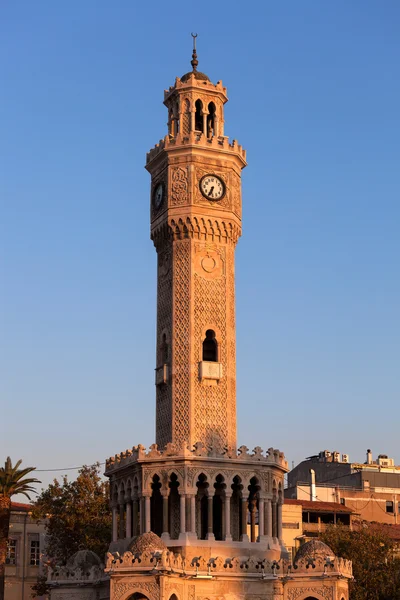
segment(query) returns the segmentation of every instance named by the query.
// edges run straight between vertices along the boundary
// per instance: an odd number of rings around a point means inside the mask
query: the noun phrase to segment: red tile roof
[[[341,504],[333,502],[312,501],[308,500],[290,499],[284,499],[284,504],[291,505],[295,505],[302,506],[303,509],[315,512],[327,512],[344,513],[349,514],[354,512],[353,510]]]
[[[15,502],[12,502],[11,505],[11,510],[16,511],[28,511],[32,510],[32,506],[31,504]]]

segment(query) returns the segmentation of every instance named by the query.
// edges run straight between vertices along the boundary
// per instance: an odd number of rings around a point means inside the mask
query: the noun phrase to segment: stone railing
[[[50,568],[49,566],[47,581],[48,584],[59,584],[62,582],[92,582],[99,582],[103,580],[108,579],[108,575],[105,574],[103,565],[98,566],[94,565],[88,569],[76,568],[71,569],[65,566]]]
[[[171,443],[167,444],[163,451],[159,450],[156,444],[151,445],[147,453],[145,447],[140,444],[107,459],[105,471],[108,474],[115,469],[132,463],[146,461],[153,461],[158,459],[179,458],[195,459],[204,457],[225,460],[240,461],[254,463],[260,462],[266,464],[276,465],[288,470],[288,464],[283,453],[277,449],[270,448],[264,453],[263,449],[258,446],[253,449],[252,453],[249,453],[249,449],[245,446],[241,446],[237,449],[229,448],[225,449],[222,453],[200,442],[195,443],[191,451],[185,441],[180,447]]]
[[[179,555],[166,550],[161,552],[154,552],[148,551],[137,555],[127,551],[121,556],[117,553],[108,553],[105,571],[109,573],[127,571],[139,571],[144,572],[148,571],[173,572],[182,576],[223,575],[234,575],[268,578],[288,578],[306,575],[332,576],[352,578],[352,562],[341,558],[330,558],[302,559],[294,564],[286,560],[271,561],[255,557],[239,556],[225,558],[217,556],[209,559],[201,556],[186,559]]]
[[[246,162],[246,152],[240,144],[234,139],[230,144],[228,136],[214,136],[209,138],[202,133],[193,131],[186,135],[179,134],[174,137],[169,135],[167,135],[148,152],[146,156],[146,163],[148,163],[154,159],[162,150],[181,145],[190,145],[194,144],[203,147],[212,148],[237,154],[240,156],[244,163]]]
[[[204,89],[214,91],[221,92],[226,95],[227,91],[227,88],[223,86],[221,79],[215,84],[208,80],[201,80],[201,87]],[[168,90],[164,90],[164,100],[172,93],[178,88],[188,87],[192,85],[190,77],[186,82],[182,82],[180,78],[176,77],[174,86],[170,86]],[[195,78],[196,88],[198,83]]]

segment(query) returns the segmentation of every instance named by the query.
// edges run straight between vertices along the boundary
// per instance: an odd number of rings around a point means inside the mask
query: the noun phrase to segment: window
[[[218,362],[217,357],[217,342],[215,338],[215,332],[212,330],[206,330],[206,336],[203,342],[203,361],[212,362]]]
[[[393,515],[394,509],[393,501],[386,501],[386,513],[392,513]]]
[[[17,541],[15,540],[10,539],[7,543],[7,545],[6,564],[13,565],[17,564],[16,563],[16,555]]]
[[[202,100],[196,100],[195,105],[195,130],[198,131],[203,132],[203,105],[201,101]]]
[[[40,542],[37,540],[31,540],[30,543],[30,565],[35,566],[39,566],[40,560]]]

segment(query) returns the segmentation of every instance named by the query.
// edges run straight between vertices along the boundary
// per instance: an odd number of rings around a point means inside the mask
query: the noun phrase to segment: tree
[[[350,600],[400,600],[400,562],[394,553],[394,545],[384,529],[364,522],[356,523],[353,530],[341,524],[329,527],[321,538],[333,551],[338,556],[352,560],[354,581],[350,583]]]
[[[31,486],[34,483],[40,483],[40,481],[34,478],[25,478],[28,474],[35,470],[34,466],[19,470],[22,460],[18,460],[14,467],[11,460],[8,456],[4,466],[0,468],[0,600],[4,600],[5,574],[5,569],[11,510],[11,499],[14,495],[23,494],[30,500],[29,493],[35,492],[35,488]]]
[[[75,481],[69,481],[67,475],[63,477],[61,483],[56,479],[39,496],[33,509],[33,517],[39,519],[48,517],[46,524],[46,553],[50,560],[58,564],[64,564],[78,549],[88,549],[103,557],[108,548],[111,534],[111,513],[109,505],[109,488],[108,483],[102,479],[100,472],[100,464],[90,466],[83,466]]]

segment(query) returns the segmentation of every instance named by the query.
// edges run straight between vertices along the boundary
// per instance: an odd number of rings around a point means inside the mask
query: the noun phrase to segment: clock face
[[[204,175],[200,181],[200,189],[203,195],[209,200],[214,201],[218,201],[224,197],[225,193],[225,186],[224,182],[220,178],[215,175]]]
[[[153,200],[155,209],[158,209],[161,205],[163,201],[164,197],[164,184],[161,182],[155,187],[153,195]]]

